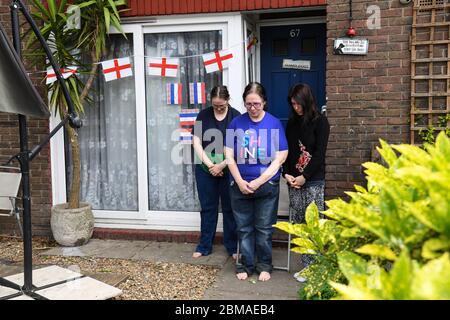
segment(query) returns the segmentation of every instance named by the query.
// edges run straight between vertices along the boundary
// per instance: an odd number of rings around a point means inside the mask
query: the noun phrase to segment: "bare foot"
[[[258,280],[261,281],[266,281],[270,280],[271,276],[270,273],[264,271],[260,273]]]
[[[194,252],[192,256],[194,258],[198,258],[202,256],[202,253],[198,252]]]
[[[237,260],[238,256],[237,253],[233,253],[235,254],[232,254],[232,258],[235,260]]]
[[[236,275],[239,280],[246,280],[248,278],[248,274],[245,272],[240,272],[242,273],[237,273]]]

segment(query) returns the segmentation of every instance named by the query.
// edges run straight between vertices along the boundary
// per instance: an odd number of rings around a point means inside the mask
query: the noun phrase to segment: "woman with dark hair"
[[[291,107],[292,115],[287,124],[286,132],[289,148],[289,154],[286,161],[283,166],[283,175],[288,183],[290,206],[295,212],[293,217],[294,223],[305,223],[305,211],[309,204],[314,201],[320,210],[324,211],[325,164],[325,157],[329,135],[330,128],[327,118],[318,112],[316,102],[310,87],[306,84],[297,84],[290,89],[287,100]],[[309,264],[309,260],[307,256],[302,257],[304,264]]]
[[[229,102],[230,96],[226,86],[217,86],[212,89],[210,96],[212,106],[203,110],[198,114],[194,128],[193,146],[196,154],[201,163],[195,166],[195,174],[197,187],[201,209],[201,233],[199,242],[193,255],[193,259],[208,255],[212,252],[212,248],[217,226],[218,216],[219,199],[220,199],[223,216],[223,243],[229,255],[234,257],[236,256],[237,244],[236,225],[232,211],[230,202],[229,189],[229,175],[224,155],[224,148],[226,129],[229,123],[236,117],[240,115],[238,111],[230,106]]]
[[[272,243],[273,225],[276,221],[279,196],[279,182],[281,171],[281,166],[287,157],[288,147],[283,127],[280,121],[266,111],[267,103],[265,91],[260,83],[251,83],[244,89],[243,98],[247,113],[235,118],[228,126],[225,153],[232,178],[230,185],[230,194],[233,211],[237,226],[240,248],[241,258],[235,266],[238,280],[244,280],[254,272],[259,273],[259,281],[266,281],[270,279],[272,270]]]

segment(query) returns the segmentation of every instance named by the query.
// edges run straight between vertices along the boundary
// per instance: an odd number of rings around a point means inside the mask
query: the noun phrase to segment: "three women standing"
[[[193,255],[194,258],[208,255],[212,252],[212,248],[217,226],[218,218],[219,199],[220,199],[223,216],[223,223],[224,235],[223,242],[229,255],[235,255],[237,247],[236,225],[230,203],[229,186],[229,176],[223,150],[224,146],[226,129],[230,122],[236,117],[241,114],[229,105],[230,96],[226,86],[216,86],[212,90],[210,95],[212,106],[203,110],[198,114],[194,128],[194,133],[193,144],[196,155],[201,160],[201,164],[196,165],[195,174],[197,187],[201,209],[201,231],[200,240]]]

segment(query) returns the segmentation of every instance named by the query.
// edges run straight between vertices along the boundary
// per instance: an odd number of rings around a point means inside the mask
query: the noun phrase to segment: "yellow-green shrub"
[[[352,290],[356,292],[369,292],[365,298],[420,298],[412,289],[421,285],[416,283],[411,287],[407,287],[402,295],[392,294],[380,295],[362,289],[370,287],[367,282],[373,272],[389,280],[381,283],[402,287],[402,279],[396,270],[407,270],[402,266],[409,264],[414,272],[442,267],[441,273],[450,279],[448,264],[450,245],[450,139],[442,132],[436,140],[436,145],[426,144],[424,149],[409,145],[389,145],[383,141],[378,149],[386,164],[368,163],[363,164],[366,170],[367,187],[355,186],[356,192],[348,192],[350,202],[339,199],[327,201],[328,210],[322,212],[332,220],[315,220],[317,209],[313,203],[307,210],[307,225],[276,224],[276,227],[300,237],[292,242],[298,246],[292,250],[301,253],[316,254],[316,263],[300,273],[310,279],[299,295],[308,299],[330,297],[335,293],[328,285],[332,283],[333,287],[346,297],[354,298],[358,296],[347,293]],[[349,272],[352,260],[359,267],[357,272]],[[314,270],[318,271],[328,268],[333,271],[317,275]],[[422,296],[422,298],[435,297],[434,293]],[[326,268],[323,263],[324,257],[328,264]],[[358,281],[364,274],[369,277]],[[389,271],[393,263],[393,270]]]

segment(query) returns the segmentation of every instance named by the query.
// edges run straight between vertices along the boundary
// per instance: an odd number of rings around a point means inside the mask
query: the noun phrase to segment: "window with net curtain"
[[[222,33],[219,29],[212,31],[188,32],[145,34],[145,56],[150,57],[180,57],[180,66],[177,78],[160,77],[146,75],[147,144],[148,160],[148,172],[149,210],[156,211],[186,211],[195,212],[200,210],[195,180],[193,159],[194,155],[192,145],[183,145],[182,155],[188,164],[176,164],[172,161],[171,154],[173,149],[179,142],[174,140],[174,131],[180,128],[179,115],[181,109],[203,109],[210,105],[209,93],[213,86],[222,84],[222,72],[207,74],[203,65],[202,54],[222,49]],[[190,104],[188,96],[189,86],[193,82],[205,82],[207,98],[207,103],[203,105],[197,104]],[[182,105],[168,105],[166,101],[166,87],[167,83],[182,83]]]
[[[93,209],[100,210],[125,211],[138,211],[138,184],[136,120],[135,80],[134,76],[108,82],[105,82],[100,65],[93,96],[94,103],[85,107],[84,126],[78,131],[80,144],[81,162],[81,201],[92,203]],[[109,38],[109,44],[107,53],[103,60],[118,58],[129,57],[133,56],[133,34],[127,34],[127,39],[122,36],[113,34]]]

